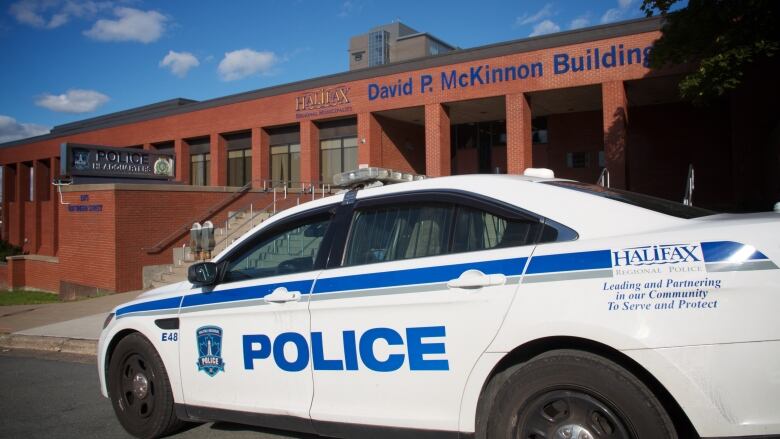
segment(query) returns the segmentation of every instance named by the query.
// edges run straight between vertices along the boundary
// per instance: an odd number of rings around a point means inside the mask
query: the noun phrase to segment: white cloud
[[[168,18],[156,11],[144,11],[127,7],[118,7],[114,9],[114,15],[118,18],[115,20],[105,19],[101,19],[94,23],[92,28],[84,32],[84,35],[100,41],[135,41],[145,43],[153,42],[159,39],[165,31],[165,24]]]
[[[179,77],[185,77],[190,69],[200,65],[200,63],[194,55],[188,52],[176,52],[172,50],[169,50],[168,54],[160,61],[159,66],[163,68],[167,68],[175,75]]]
[[[516,18],[515,26],[521,26],[537,22],[545,18],[549,17],[553,15],[553,7],[552,3],[546,3],[540,10],[530,16],[528,13]]]
[[[45,134],[49,134],[50,128],[42,125],[30,123],[19,123],[14,118],[0,114],[0,143],[8,142],[21,139]]]
[[[635,0],[618,0],[618,7],[609,9],[602,15],[601,19],[601,23],[604,24],[619,21],[623,19],[627,18],[628,15],[631,15],[631,7]]]
[[[571,29],[578,29],[586,27],[590,24],[590,19],[587,15],[583,15],[572,20],[569,27]]]
[[[560,26],[550,20],[545,20],[538,23],[534,26],[532,32],[528,35],[531,37],[547,34],[558,32],[560,31]]]
[[[273,66],[278,62],[278,57],[273,52],[267,51],[258,52],[248,48],[225,53],[224,58],[219,62],[218,71],[221,79],[225,81],[231,81],[241,79],[259,73],[268,73]]]
[[[601,23],[605,23],[604,24],[618,21],[622,19],[624,15],[624,11],[618,8],[611,8],[606,11],[601,18]]]
[[[36,105],[46,108],[53,111],[69,113],[85,113],[94,111],[99,107],[109,101],[109,97],[99,92],[92,90],[72,89],[61,95],[44,94],[35,101]]]
[[[88,19],[93,17],[100,11],[112,7],[112,3],[108,1],[76,0],[20,0],[10,5],[9,12],[18,22],[38,28],[54,29],[67,23],[74,17]]]
[[[351,15],[356,6],[354,1],[350,0],[345,0],[342,4],[339,12],[337,15],[338,17],[343,18],[347,17],[347,16]]]

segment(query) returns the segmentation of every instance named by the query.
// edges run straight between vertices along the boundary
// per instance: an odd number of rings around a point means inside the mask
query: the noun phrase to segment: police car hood
[[[191,287],[190,283],[186,281],[179,282],[163,286],[146,291],[138,296],[136,300],[141,300],[145,301],[149,299],[163,297],[172,295],[172,293],[177,293],[181,294],[181,292],[189,290]]]

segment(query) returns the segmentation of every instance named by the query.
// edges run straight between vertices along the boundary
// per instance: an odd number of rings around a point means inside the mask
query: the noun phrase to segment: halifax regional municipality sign
[[[61,147],[61,175],[126,179],[145,179],[168,180],[174,178],[174,157],[166,154],[160,154],[150,151],[132,148],[118,148],[68,143],[63,143]]]

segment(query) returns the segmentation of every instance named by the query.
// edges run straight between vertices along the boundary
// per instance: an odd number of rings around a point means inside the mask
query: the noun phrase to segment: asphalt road
[[[96,367],[93,358],[19,351],[0,351],[0,438],[69,438],[90,439],[129,438],[116,419],[110,403],[100,394]],[[312,436],[280,433],[236,424],[224,423],[208,423],[194,426],[187,430],[172,437],[179,438],[231,438],[290,439],[310,439]]]

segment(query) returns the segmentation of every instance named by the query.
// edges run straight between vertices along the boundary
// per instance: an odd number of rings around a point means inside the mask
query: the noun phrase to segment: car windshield
[[[606,188],[599,185],[585,183],[572,181],[553,181],[542,183],[560,187],[575,190],[621,202],[636,206],[679,218],[688,219],[701,217],[715,214],[716,212],[709,210],[651,196],[623,190],[611,188]]]

